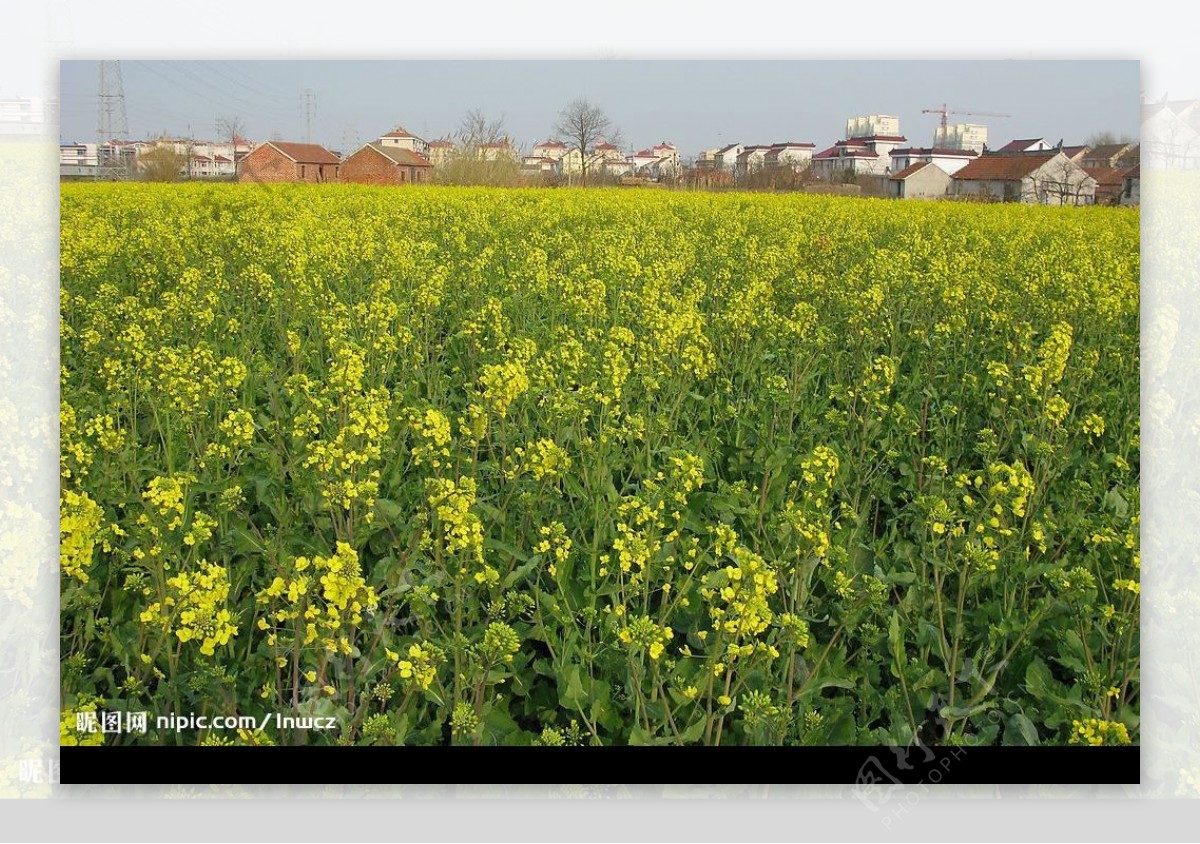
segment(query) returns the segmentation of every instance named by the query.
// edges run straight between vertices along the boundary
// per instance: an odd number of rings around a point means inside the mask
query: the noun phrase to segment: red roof
[[[618,149],[616,146],[608,142],[602,142],[595,145],[594,150],[613,150]]]
[[[865,143],[875,141],[892,141],[903,142],[907,140],[906,136],[894,135],[872,135],[868,136],[860,136],[849,140],[856,142]]]
[[[420,139],[410,133],[403,127],[399,127],[382,136],[384,138],[398,138],[396,139],[411,138]]]
[[[1140,164],[1138,164],[1129,169],[1125,173],[1125,178],[1130,179],[1140,179]]]
[[[455,146],[453,141],[446,139],[439,139],[429,143],[429,148],[454,148]]]
[[[889,177],[893,180],[904,180],[918,171],[927,166],[931,166],[932,162],[925,161],[912,164]]]
[[[215,156],[215,160],[219,162],[229,162],[232,160],[222,155]]]
[[[548,140],[537,145],[538,147],[547,148],[565,148],[566,144],[558,140]]]
[[[814,155],[812,159],[867,158],[878,158],[878,154],[872,151],[864,144],[860,144],[853,141],[839,141],[832,147]]]
[[[1056,149],[1039,153],[1014,153],[1004,154],[998,153],[983,155],[975,159],[953,174],[953,178],[960,180],[997,181],[1019,181],[1060,154]]]
[[[1028,138],[1026,139],[1014,139],[997,150],[997,152],[1018,152],[1023,151],[1027,148],[1040,142],[1044,143],[1044,139],[1040,138]]]
[[[297,163],[312,164],[339,164],[340,160],[332,152],[320,145],[316,144],[275,141],[270,141],[266,143]]]
[[[1129,168],[1090,167],[1084,166],[1084,171],[1096,181],[1098,185],[1109,186],[1119,186],[1123,185],[1126,174]]]

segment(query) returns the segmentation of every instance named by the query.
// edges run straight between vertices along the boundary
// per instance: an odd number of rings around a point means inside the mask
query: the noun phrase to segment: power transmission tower
[[[303,112],[305,123],[305,143],[311,143],[311,124],[316,111],[316,96],[312,89],[306,89],[301,98],[301,107]]]
[[[99,61],[97,153],[97,179],[124,179],[127,175],[127,163],[122,153],[113,146],[112,142],[116,140],[128,141],[128,128],[121,65],[120,61]]]

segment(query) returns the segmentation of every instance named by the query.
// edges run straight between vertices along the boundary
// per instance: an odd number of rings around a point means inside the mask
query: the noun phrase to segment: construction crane
[[[975,116],[1002,117],[1011,117],[1011,115],[1000,113],[969,111],[951,107],[944,103],[940,108],[922,109],[923,114],[940,114],[940,126],[942,130],[946,130],[948,123],[948,115],[953,114]]]

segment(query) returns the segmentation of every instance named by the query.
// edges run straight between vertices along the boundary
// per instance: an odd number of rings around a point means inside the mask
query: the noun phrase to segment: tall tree
[[[234,176],[236,181],[237,169],[237,143],[244,133],[244,125],[240,118],[236,116],[219,118],[215,127],[220,138],[229,138],[231,146],[231,156],[234,166]]]
[[[582,158],[581,184],[586,184],[590,162],[589,155],[599,141],[606,139],[610,140],[617,135],[611,119],[597,106],[585,99],[580,98],[570,102],[560,113],[554,130],[573,148],[578,150]]]

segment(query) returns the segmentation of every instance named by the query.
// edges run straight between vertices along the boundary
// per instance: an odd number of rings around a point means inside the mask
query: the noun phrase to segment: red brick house
[[[342,181],[355,183],[379,185],[395,185],[428,182],[433,163],[421,154],[399,146],[387,146],[377,143],[368,143],[343,161],[340,170]]]
[[[238,182],[306,182],[321,183],[338,181],[340,161],[336,155],[320,145],[277,141],[269,141],[261,144],[241,159],[238,165]]]

